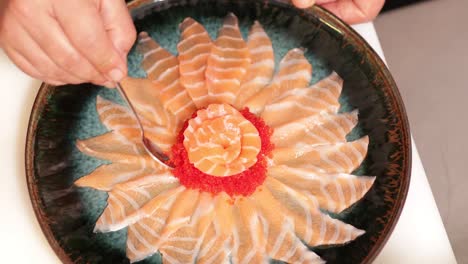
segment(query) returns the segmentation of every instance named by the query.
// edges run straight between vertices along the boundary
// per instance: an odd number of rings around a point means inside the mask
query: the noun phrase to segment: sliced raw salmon
[[[190,220],[190,222],[183,226],[166,239],[160,249],[164,263],[180,262],[181,263],[194,263],[199,253],[200,247],[206,232],[214,217],[213,204],[213,197],[207,193],[200,193],[200,197],[197,208],[196,208],[194,213]]]
[[[236,109],[229,105],[225,104],[211,104],[205,109],[197,111],[197,117],[190,120],[187,128],[184,133],[184,145],[187,150],[190,162],[201,171],[214,176],[228,176],[239,173],[255,164],[261,147],[261,141],[256,127],[242,116]]]
[[[102,123],[110,130],[112,130],[116,133],[121,135],[129,141],[134,143],[137,147],[142,147],[141,138],[141,133],[140,128],[137,124],[134,115],[130,113],[128,109],[111,101],[106,100],[98,96],[97,99],[97,110]],[[145,136],[160,147],[164,151],[168,152],[174,143],[175,143],[176,135],[174,131],[179,125],[177,119],[169,117],[169,114],[165,115],[167,116],[168,123],[164,125],[159,125],[154,122],[150,121],[142,114],[140,119],[145,130]],[[144,105],[140,104],[136,104],[136,107],[144,108]],[[158,113],[152,113],[156,115]]]
[[[274,53],[270,39],[259,22],[255,21],[249,33],[247,45],[248,45],[251,61],[247,71],[242,81],[241,86],[235,101],[234,105],[237,109],[241,109],[244,107],[246,100],[250,98],[264,87],[268,85],[272,78],[275,67],[274,58]]]
[[[160,236],[164,239],[170,236],[170,235],[189,222],[197,206],[198,201],[200,192],[198,190],[188,189],[181,193],[174,203],[168,216],[166,220],[166,224],[161,231]]]
[[[164,205],[157,208],[152,215],[145,217],[134,223],[129,225],[127,235],[127,247],[126,252],[128,257],[132,263],[142,260],[156,253],[160,249],[154,246],[160,241],[159,231],[165,226],[165,220],[169,214],[172,205],[177,197],[176,195],[166,200]]]
[[[301,240],[311,246],[324,245],[331,245],[342,244],[350,241],[363,234],[364,231],[332,218],[318,209],[316,201],[288,187],[277,180],[272,178],[268,178],[265,183],[267,190],[258,193],[258,198],[262,197],[263,201],[260,209],[266,219],[272,219],[272,215],[278,215],[277,212],[282,212],[283,217],[282,222],[282,231],[284,232],[290,229],[298,236],[297,240]],[[281,237],[275,232],[273,232],[273,237]],[[295,263],[295,261],[285,261]]]
[[[196,263],[204,264],[217,263],[221,263],[225,264],[229,263],[229,256],[231,252],[231,238],[223,234],[217,234],[217,227],[212,222],[207,230],[203,241],[201,247]]]
[[[363,161],[367,153],[369,138],[366,136],[358,140],[352,142],[338,143],[330,145],[308,146],[292,147],[276,148],[273,152],[273,161],[275,165],[286,165],[297,168],[308,168],[315,169],[319,172],[328,173],[350,173],[356,169]]]
[[[264,110],[265,105],[273,101],[284,93],[290,90],[307,87],[311,79],[312,70],[312,66],[304,56],[304,51],[301,49],[293,49],[287,53],[280,63],[278,72],[275,75],[271,84],[264,88],[247,100],[246,105],[253,112],[259,114]]]
[[[336,72],[332,72],[330,75],[314,84],[312,88],[325,90],[324,91],[324,92],[328,91],[326,97],[333,101],[334,99],[332,98],[339,98],[340,95],[342,91],[343,84],[343,80]]]
[[[146,159],[146,162],[151,162],[151,158],[147,154],[142,145],[139,146],[122,135],[113,132],[109,132],[105,134],[84,140],[78,140],[76,143],[77,148],[83,153],[93,157],[118,163],[135,164],[143,163],[142,159]]]
[[[101,123],[109,130],[111,130],[124,136],[131,140],[138,137],[139,133],[136,133],[135,128],[137,128],[137,123],[133,115],[129,113],[128,109],[123,106],[113,102],[105,99],[100,96],[97,96],[96,101],[96,107]],[[151,125],[149,123],[145,122],[146,127]]]
[[[320,145],[337,143],[346,141],[346,136],[356,125],[358,121],[358,112],[356,111],[340,114],[323,114],[299,119],[275,128],[271,140],[275,145],[277,147],[298,147],[302,145]]]
[[[156,88],[160,90],[160,98],[165,108],[167,109],[182,120],[185,120],[190,117],[196,108],[191,98],[180,82],[179,63],[178,59],[168,51],[164,49],[145,32],[141,32],[139,35],[137,48],[143,55],[142,67],[146,71],[148,78],[154,82]]]
[[[130,164],[115,163],[103,165],[100,166],[91,173],[79,179],[75,182],[76,185],[82,187],[89,187],[105,191],[110,191],[115,185],[119,183],[128,181],[132,179],[153,174],[158,173],[162,171],[157,165],[157,164],[153,162],[149,162],[145,159],[141,159],[140,163]]]
[[[104,232],[115,231],[125,227],[145,217],[145,214],[140,210],[150,201],[161,195],[161,197],[168,197],[163,193],[172,193],[172,190],[180,185],[177,179],[167,172],[159,174],[156,174],[145,176],[126,182],[115,185],[112,190],[108,192],[109,196],[107,202],[107,206],[98,220],[95,227],[95,231]]]
[[[338,99],[341,92],[342,82],[341,78],[335,73],[334,73],[309,88],[299,88],[287,91],[280,96],[272,103],[265,106],[265,109],[261,116],[269,126],[274,128],[278,126],[301,118],[315,115],[321,113],[336,113],[340,106]]]
[[[233,213],[233,208],[229,197],[224,193],[219,193],[215,199],[215,206],[214,211],[216,212],[215,217],[207,230],[203,241],[201,245],[200,251],[197,259],[197,263],[207,264],[208,263],[228,263],[232,245],[232,229],[234,228]]]
[[[312,237],[314,233],[313,226],[313,216],[321,213],[315,208],[309,208],[301,201],[285,201],[293,203],[298,207],[294,209],[289,208],[277,199],[268,188],[264,188],[256,192],[253,196],[248,198],[256,205],[262,225],[263,232],[266,238],[266,252],[271,258],[289,263],[323,263],[320,257],[310,250],[303,244],[301,240],[296,234],[300,235],[305,238]],[[265,185],[271,180],[267,179]]]
[[[291,188],[309,197],[314,197],[318,203],[320,208],[335,213],[339,213],[361,199],[369,191],[376,177],[358,176],[343,173],[337,174],[323,174],[310,169],[294,168],[282,165],[280,166],[273,166],[268,169],[268,176],[277,179]]]
[[[250,64],[250,59],[249,50],[239,30],[237,17],[231,13],[226,16],[223,25],[219,32],[218,37],[212,46],[211,52],[208,58],[206,73],[206,82],[209,94],[213,102],[222,103],[233,104],[239,91],[240,86]]]
[[[154,201],[157,197],[145,205],[140,214],[142,214],[147,217],[130,226],[127,241],[127,254],[130,253],[129,258],[133,261],[137,261],[160,250],[167,242],[170,236],[189,223],[191,217],[197,207],[199,192],[198,190],[190,190],[183,187],[179,187],[182,191],[163,197],[167,200]],[[166,244],[166,249],[174,249]]]
[[[149,127],[154,127],[159,126],[164,128],[172,134],[175,135],[180,129],[182,122],[174,115],[170,112],[165,110],[160,98],[160,92],[152,81],[146,78],[135,78],[127,77],[121,81],[121,85],[139,114],[140,118],[141,116],[150,123]]]
[[[200,108],[206,107],[209,103],[208,90],[205,83],[205,74],[207,62],[212,46],[212,41],[205,28],[192,18],[187,18],[180,24],[181,36],[180,41],[177,46],[178,52],[179,67],[181,84],[185,87],[188,93],[197,107]]]
[[[269,257],[266,253],[266,241],[261,223],[259,218],[257,209],[249,199],[238,199],[235,204],[234,211],[235,228],[233,230],[233,238],[232,263],[269,263]]]
[[[132,262],[141,260],[157,252],[166,239],[160,235],[166,224],[175,202],[187,189],[180,185],[179,187],[171,189],[157,196],[144,205],[138,212],[143,217],[136,222],[129,225],[127,239],[127,255]]]

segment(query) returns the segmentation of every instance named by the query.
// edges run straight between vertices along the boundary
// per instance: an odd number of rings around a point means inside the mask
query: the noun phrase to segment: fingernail
[[[109,72],[109,76],[112,80],[117,82],[121,80],[124,76],[122,71],[120,69],[116,68],[117,69],[114,69]]]
[[[110,88],[114,88],[115,87],[115,83],[108,81],[110,82],[105,82],[104,85],[105,87]]]

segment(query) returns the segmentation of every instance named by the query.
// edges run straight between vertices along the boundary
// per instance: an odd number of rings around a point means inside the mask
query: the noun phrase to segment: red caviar
[[[171,163],[174,167],[173,172],[174,176],[178,178],[181,184],[190,189],[199,189],[200,191],[209,192],[213,194],[217,194],[224,191],[231,196],[247,196],[253,193],[264,181],[266,177],[267,167],[267,159],[274,147],[270,140],[272,132],[271,128],[265,124],[261,118],[250,112],[248,107],[239,112],[255,126],[259,133],[261,140],[261,149],[257,156],[257,162],[252,166],[243,172],[233,175],[225,177],[218,177],[204,173],[198,169],[189,161],[188,154],[183,144],[184,138],[184,132],[188,125],[188,119],[185,123],[178,135],[177,141],[172,148]]]

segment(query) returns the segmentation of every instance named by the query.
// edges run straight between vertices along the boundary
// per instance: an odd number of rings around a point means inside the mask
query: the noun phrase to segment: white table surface
[[[60,263],[44,236],[35,217],[27,189],[24,162],[24,154],[26,134],[29,116],[40,82],[28,77],[17,69],[0,50],[0,86],[2,93],[0,97],[0,124],[3,125],[0,134],[0,206],[2,213],[0,220],[1,231],[0,248],[2,263]],[[411,183],[406,203],[399,221],[393,233],[382,251],[376,259],[374,263],[406,263],[447,264],[456,263],[455,258],[435,202],[416,148],[413,143],[413,163]],[[382,58],[383,53],[372,22],[355,26],[356,30],[366,39]]]

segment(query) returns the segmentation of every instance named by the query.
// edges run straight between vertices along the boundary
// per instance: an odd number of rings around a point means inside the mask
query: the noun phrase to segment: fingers
[[[98,10],[97,1],[83,0],[79,1],[54,1],[54,13],[65,34],[72,44],[99,72],[110,80],[119,81],[127,74],[127,68],[125,62],[115,47],[113,43],[107,34],[103,21]]]
[[[385,3],[385,0],[376,0],[372,1],[360,0],[354,0],[355,7],[362,11],[361,12],[365,14],[366,19],[362,21],[358,21],[357,23],[367,22],[372,20],[376,18],[379,13],[382,9]]]
[[[106,30],[114,46],[120,54],[124,61],[126,61],[126,57],[129,51],[135,42],[137,33],[136,34],[136,30],[125,3],[123,0],[109,0],[107,1],[103,1],[100,12]]]
[[[42,77],[39,71],[22,55],[18,52],[12,48],[5,46],[3,49],[7,56],[11,59],[13,63],[25,73],[30,76],[34,78],[39,79]]]
[[[296,7],[301,8],[306,8],[310,7],[315,4],[315,0],[292,0],[293,3]]]
[[[65,84],[64,82],[51,79],[43,77],[40,73],[25,57],[15,50],[5,46],[4,50],[7,55],[18,68],[28,75],[34,78],[42,80],[47,83],[58,86],[61,85]]]
[[[28,60],[15,50],[5,46],[4,50],[8,57],[12,60],[15,65],[25,73],[34,78],[44,80],[44,82],[57,86],[65,84],[64,82],[43,78],[42,76],[37,70]]]
[[[103,84],[107,81],[72,45],[55,19],[50,14],[44,1],[31,0],[26,3],[23,1],[14,1],[5,15],[4,22],[11,28],[10,37],[7,42],[11,47],[15,43],[22,43],[14,48],[35,67],[41,68],[41,72],[42,78],[52,79],[67,83],[81,83],[91,81]],[[54,65],[44,69],[43,65],[50,65]]]
[[[327,3],[339,1],[337,0],[317,0],[316,3],[318,5],[322,5]]]
[[[2,38],[4,43],[12,43],[14,45],[4,44],[4,49],[8,55],[18,67],[28,74],[36,78],[53,83],[79,83],[83,81],[68,74],[61,68],[57,66],[41,48],[24,29],[24,28],[14,21],[6,21],[10,30],[2,31]],[[22,43],[19,45],[15,44],[17,43]]]
[[[7,2],[0,2],[0,42],[7,54],[19,68],[31,76],[57,84],[90,82],[100,85],[113,86],[113,81],[118,81],[127,75],[126,56],[136,38],[136,31],[124,1],[120,0],[82,0],[60,1],[28,0],[11,0]]]
[[[385,0],[373,0],[371,1],[367,0],[336,0],[336,1],[328,3],[321,5],[347,23],[352,24],[361,23],[371,21],[376,17],[382,8],[384,4]]]
[[[320,5],[336,15],[337,16],[344,21],[350,24],[353,24],[367,22],[373,20],[378,14],[382,8],[384,4],[385,0],[292,0],[294,5],[299,8],[307,8],[315,4]]]

